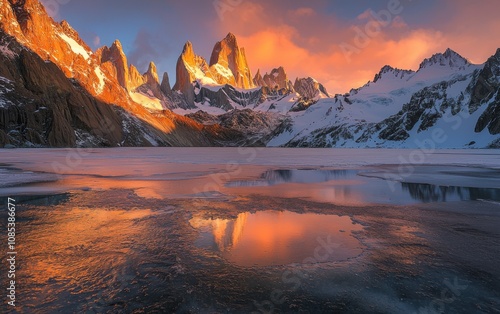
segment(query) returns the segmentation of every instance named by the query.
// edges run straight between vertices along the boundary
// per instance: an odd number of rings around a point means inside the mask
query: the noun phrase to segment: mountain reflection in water
[[[197,246],[219,253],[222,257],[239,266],[263,266],[282,265],[294,263],[307,263],[342,261],[359,255],[362,251],[362,244],[353,236],[351,232],[362,230],[361,226],[353,222],[349,216],[324,215],[309,213],[301,214],[285,211],[260,211],[255,213],[241,213],[234,219],[207,218],[195,216],[190,221],[191,226],[200,231],[200,238],[196,241]]]
[[[500,189],[480,188],[459,187],[453,186],[441,186],[426,184],[402,183],[402,188],[414,199],[425,203],[432,202],[442,202],[462,200],[483,200],[500,201]]]
[[[265,171],[258,180],[237,181],[227,182],[226,187],[236,189],[240,192],[253,193],[287,197],[301,197],[323,202],[329,202],[341,205],[363,205],[371,203],[394,204],[401,204],[479,200],[500,201],[500,189],[490,188],[482,188],[459,186],[446,186],[418,183],[411,183],[387,181],[380,178],[361,175],[359,170],[336,170],[280,169]]]

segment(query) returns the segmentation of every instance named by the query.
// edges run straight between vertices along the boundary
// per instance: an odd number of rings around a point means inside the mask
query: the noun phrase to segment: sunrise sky
[[[150,1],[124,0],[43,0],[48,12],[57,20],[66,19],[93,49],[110,44],[117,38],[121,41],[130,62],[145,71],[150,60],[156,63],[160,72],[168,71],[172,85],[175,81],[175,65],[184,43],[188,40],[192,42],[196,53],[209,60],[214,44],[231,31],[237,36],[240,46],[244,46],[253,76],[258,69],[265,73],[275,67],[284,66],[292,81],[296,77],[312,76],[325,85],[330,93],[343,93],[360,86],[372,79],[382,66],[387,64],[400,68],[416,70],[423,59],[450,47],[474,63],[482,63],[500,47],[500,0],[358,0],[352,1],[330,0],[272,0],[216,0],[198,1],[190,0],[178,1],[172,0]],[[373,13],[379,13],[383,21],[378,23]]]

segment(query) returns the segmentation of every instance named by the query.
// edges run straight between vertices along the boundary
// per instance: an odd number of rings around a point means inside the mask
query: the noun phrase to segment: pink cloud
[[[483,0],[490,5],[481,6],[462,0],[444,2],[442,14],[437,11],[435,20],[429,17],[429,22],[416,26],[409,23],[401,15],[393,16],[390,25],[384,25],[377,22],[373,16],[374,12],[368,8],[351,21],[342,19],[337,16],[306,6],[288,10],[283,14],[283,1],[269,2],[252,1],[243,3],[218,26],[218,32],[224,34],[230,31],[236,34],[245,50],[254,74],[258,68],[265,72],[279,66],[284,66],[292,80],[296,77],[311,76],[324,83],[331,92],[341,93],[360,86],[373,78],[383,65],[388,64],[395,67],[415,70],[424,59],[438,52],[443,52],[450,47],[473,61],[484,62],[500,45],[500,41],[490,35],[500,33],[500,21],[496,16],[498,11],[492,10],[492,6],[500,7],[494,0]],[[368,35],[362,46],[356,45],[355,41],[358,29]],[[348,59],[342,48],[344,42],[355,49]]]
[[[316,13],[312,8],[308,8],[304,7],[302,8],[300,8],[293,11],[292,12],[293,15],[299,17],[312,16],[316,14]]]
[[[99,36],[95,36],[93,40],[93,46],[95,47],[99,47],[101,44],[101,40]]]

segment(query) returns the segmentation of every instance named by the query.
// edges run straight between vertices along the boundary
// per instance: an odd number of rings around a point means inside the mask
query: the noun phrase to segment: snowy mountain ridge
[[[437,129],[447,140],[437,143],[438,147],[453,148],[468,147],[472,148],[497,147],[500,139],[500,121],[499,82],[500,50],[483,65],[473,65],[456,53],[449,49],[444,53],[435,55],[423,61],[418,71],[405,71],[386,66],[376,75],[374,81],[344,95],[336,95],[333,99],[320,101],[303,112],[294,114],[286,130],[276,135],[268,144],[269,146],[312,147],[383,147],[416,148],[421,143],[432,138]]]
[[[0,0],[0,146],[56,147],[97,146],[222,146],[248,145],[299,147],[418,147],[418,143],[433,138],[437,129],[447,138],[436,146],[452,148],[500,147],[500,49],[482,65],[474,65],[451,49],[424,59],[416,71],[384,66],[370,82],[343,95],[330,95],[321,83],[310,77],[296,78],[293,85],[284,67],[280,66],[263,75],[260,70],[253,76],[243,47],[239,46],[236,36],[231,33],[215,44],[209,62],[195,53],[191,42],[186,42],[177,61],[175,83],[172,87],[168,73],[158,75],[156,65],[151,61],[146,72],[141,74],[128,60],[119,41],[92,51],[66,21],[56,22],[48,16],[39,0]]]

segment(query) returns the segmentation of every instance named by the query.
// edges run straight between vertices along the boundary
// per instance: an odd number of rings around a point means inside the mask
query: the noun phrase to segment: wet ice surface
[[[240,266],[269,266],[293,264],[312,264],[346,260],[362,254],[362,244],[350,234],[363,228],[356,224],[348,217],[341,217],[334,215],[302,214],[284,211],[260,211],[255,213],[244,212],[239,214],[235,219],[229,219],[194,217],[190,220],[190,224],[201,232],[200,238],[196,241],[196,245],[219,253],[230,262]]]
[[[200,312],[258,312],[361,313],[498,312],[500,303],[499,234],[498,170],[500,166],[499,151],[447,151],[427,157],[426,165],[417,165],[409,175],[400,171],[396,160],[410,151],[312,150],[258,150],[251,161],[251,151],[206,149],[94,150],[68,158],[68,150],[22,150],[0,151],[0,161],[23,172],[33,171],[33,177],[58,172],[57,182],[37,182],[0,187],[0,196],[13,196],[18,200],[20,280],[17,310],[21,312],[61,313]],[[0,229],[5,230],[6,210],[0,209]],[[317,239],[327,239],[329,252]],[[0,166],[7,173],[13,169]]]
[[[473,200],[499,201],[500,183],[500,150],[444,150],[428,155],[422,163],[417,165],[407,164],[412,156],[413,150],[264,149],[244,148],[225,149],[173,148],[155,149],[132,148],[127,149],[67,150],[62,149],[46,150],[25,150],[1,151],[1,161],[23,170],[20,180],[13,179],[19,174],[0,166],[0,171],[4,171],[0,183],[10,188],[0,188],[0,196],[15,195],[51,194],[79,190],[104,190],[116,188],[133,189],[137,195],[147,198],[217,198],[256,193],[261,195],[300,198],[343,205],[392,204],[409,204],[423,202]],[[58,174],[58,182],[43,183],[54,179],[54,173]],[[22,185],[29,181],[42,183]]]
[[[23,171],[23,170],[10,167],[2,166],[0,163],[0,188],[4,188],[8,187],[17,186],[30,183],[41,182],[49,182],[57,180],[57,175],[49,173],[38,173],[30,171]]]
[[[397,167],[385,167],[385,168],[353,170],[282,169],[265,171],[258,179],[228,182],[225,186],[233,188],[240,193],[257,193],[271,196],[275,195],[305,198],[321,202],[328,202],[341,205],[396,204],[410,204],[422,202],[442,202],[474,200],[500,201],[500,171],[491,169],[441,166],[423,166],[416,168],[414,175],[401,178],[401,182],[395,181]],[[429,182],[442,182],[442,185],[424,183]],[[474,187],[479,185],[484,187]]]

